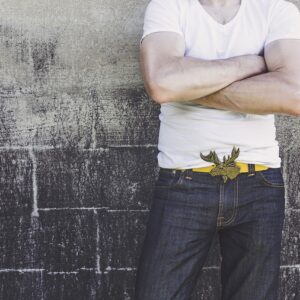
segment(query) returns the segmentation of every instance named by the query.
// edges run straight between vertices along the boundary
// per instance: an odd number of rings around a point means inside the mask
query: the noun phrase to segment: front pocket
[[[184,189],[188,188],[188,184],[190,183],[190,180],[184,178],[187,176],[186,171],[178,171],[177,169],[174,173],[174,169],[161,169],[160,168],[158,177],[155,183],[155,187],[158,188],[173,188],[178,189],[176,188],[182,189],[180,188]]]
[[[279,187],[284,187],[284,181],[282,173],[280,166],[279,168],[270,168],[266,170],[258,171],[257,173],[259,177],[264,184],[268,186]]]
[[[178,174],[174,173],[172,169],[168,170],[164,169],[160,169],[159,172],[157,180],[155,182],[155,187],[160,188],[169,188],[173,186],[177,180]]]

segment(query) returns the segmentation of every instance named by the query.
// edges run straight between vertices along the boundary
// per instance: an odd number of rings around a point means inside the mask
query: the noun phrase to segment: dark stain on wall
[[[48,74],[50,66],[55,64],[55,53],[56,45],[57,44],[52,41],[44,42],[46,41],[33,41],[31,45],[31,52],[34,72],[37,78],[42,78],[44,77]]]

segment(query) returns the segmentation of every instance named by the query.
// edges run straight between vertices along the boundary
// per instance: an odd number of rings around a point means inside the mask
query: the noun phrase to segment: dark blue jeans
[[[159,176],[155,183],[154,197],[151,206],[147,226],[147,230],[137,268],[135,287],[135,300],[183,300],[190,299],[198,277],[207,257],[214,235],[218,233],[221,255],[221,268],[222,300],[277,300],[279,292],[280,260],[281,244],[283,223],[285,215],[285,187],[281,168],[270,168],[266,170],[254,172],[252,176],[248,173],[241,173],[235,178],[224,183],[221,176],[212,176],[208,173],[165,169],[160,168]]]

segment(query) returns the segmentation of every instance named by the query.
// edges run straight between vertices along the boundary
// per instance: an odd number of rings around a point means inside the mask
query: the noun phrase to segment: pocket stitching
[[[160,168],[158,176],[155,182],[155,188],[171,188],[174,184],[175,178],[175,174],[167,170],[161,169]],[[170,184],[166,185],[168,184],[159,184],[159,180],[161,176],[170,176],[166,178],[168,179],[166,180],[170,180]]]
[[[166,172],[163,173],[169,175],[170,184],[166,185],[163,184],[161,185],[158,184],[159,180],[159,176],[157,179],[155,183],[155,187],[158,188],[169,188],[169,189],[174,187],[183,183],[184,177],[184,172],[180,173],[178,177],[173,173],[168,172],[170,171],[161,170]]]
[[[268,186],[275,187],[285,187],[285,183],[283,181],[282,185],[281,183],[274,183],[269,181],[263,174],[263,172],[264,170],[260,171],[257,172],[259,173],[261,180],[262,178],[262,182]],[[267,170],[269,169],[265,170],[265,171],[269,171]]]

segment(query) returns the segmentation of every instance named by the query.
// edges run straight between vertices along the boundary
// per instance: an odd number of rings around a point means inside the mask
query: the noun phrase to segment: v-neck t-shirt
[[[238,10],[231,20],[224,24],[218,23],[204,8],[198,0],[151,0],[147,5],[144,16],[143,34],[140,43],[146,35],[154,32],[165,31],[177,32],[185,39],[185,56],[189,56],[209,60],[225,59],[230,57],[251,54],[261,55],[265,46],[271,42],[280,39],[300,39],[300,14],[296,5],[291,2],[283,0],[242,0]],[[159,118],[160,124],[158,143],[158,166],[166,168],[192,168],[209,166],[214,163],[204,161],[200,156],[200,152],[206,156],[211,150],[215,151],[220,159],[231,154],[234,145],[241,150],[236,161],[240,162],[261,164],[273,168],[281,166],[281,161],[276,133],[274,113],[264,115],[234,112],[228,110],[218,109],[192,103],[188,101],[161,103]]]

